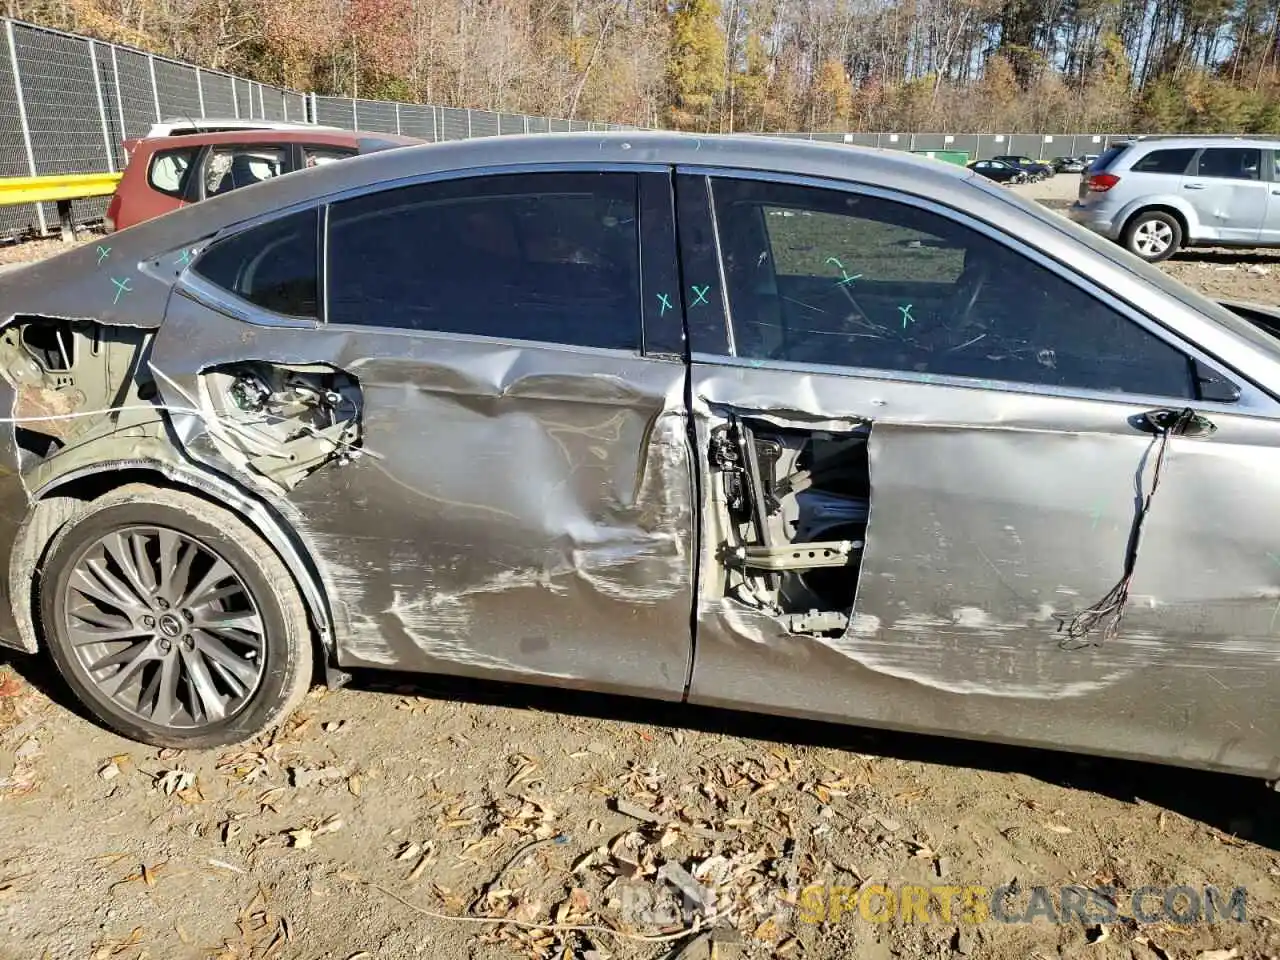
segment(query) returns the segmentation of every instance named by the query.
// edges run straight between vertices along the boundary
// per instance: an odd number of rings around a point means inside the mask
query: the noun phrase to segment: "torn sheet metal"
[[[311,330],[247,326],[177,295],[151,357],[165,401],[179,404],[227,386],[208,375],[222,364],[249,359],[256,365],[323,365],[358,383],[360,432],[356,457],[318,469],[285,491],[267,477],[255,478],[263,496],[288,496],[345,626],[338,656],[343,664],[531,678],[680,697],[691,659],[688,620],[692,602],[691,472],[683,407],[683,367],[678,363],[533,345],[500,349],[451,337],[373,331]],[[194,422],[180,435],[188,454],[219,470],[249,476],[229,461],[225,444]]]
[[[847,629],[834,636],[799,636],[766,611],[753,610],[723,595],[711,527],[704,528],[703,577],[699,585],[697,651],[689,699],[727,705],[761,704],[790,713],[1019,742],[1060,744],[1106,754],[1176,758],[1221,769],[1280,771],[1280,757],[1260,716],[1280,719],[1280,551],[1267,546],[1280,538],[1267,490],[1280,463],[1275,434],[1251,420],[1213,415],[1218,431],[1211,440],[1172,439],[1164,479],[1152,507],[1120,636],[1097,647],[1064,649],[1060,624],[1108,592],[1120,574],[1151,436],[1128,428],[1127,418],[1143,410],[1112,403],[1024,396],[944,386],[694,366],[695,418],[701,450],[726,410],[801,429],[840,430],[870,419],[870,523]]]

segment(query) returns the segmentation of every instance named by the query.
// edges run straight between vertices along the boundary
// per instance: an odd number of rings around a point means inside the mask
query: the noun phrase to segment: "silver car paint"
[[[169,412],[170,440],[147,459],[174,476],[203,471],[228,490],[279,548],[296,548],[295,576],[311,581],[317,612],[331,618],[339,664],[427,669],[596,688],[1127,756],[1268,775],[1280,772],[1274,737],[1280,715],[1280,570],[1275,488],[1280,444],[1280,351],[1268,339],[1199,297],[1158,285],[1131,257],[1104,255],[1059,218],[1011,200],[970,173],[889,153],[758,139],[632,134],[506,138],[392,151],[277,179],[157,219],[113,236],[107,256],[87,246],[0,281],[5,316],[77,317],[158,330],[151,356],[163,401],[179,409],[198,396],[201,371],[228,360],[330,364],[358,375],[365,394],[365,439],[374,456],[322,469],[286,493],[229,464],[196,417]],[[699,354],[691,363],[537,344],[288,323],[218,299],[185,270],[186,252],[253,218],[422,177],[499,169],[520,165],[663,164],[705,173],[786,174],[836,186],[867,187],[952,209],[1080,283],[1241,384],[1238,403],[1195,405],[1219,427],[1210,439],[1172,438],[1165,479],[1149,520],[1122,635],[1104,645],[1063,650],[1057,623],[1100,597],[1118,576],[1149,437],[1129,428],[1129,417],[1170,402],[906,374],[751,363]],[[706,516],[707,434],[727,410],[813,430],[871,422],[872,523],[850,627],[837,639],[791,636],[770,618],[716,595],[715,544],[694,529]],[[40,487],[26,485],[8,432],[1,434],[0,520],[14,529],[41,493],[96,467],[106,472],[125,457],[122,437],[91,457],[69,447],[42,463]],[[2,623],[6,642],[25,645]]]

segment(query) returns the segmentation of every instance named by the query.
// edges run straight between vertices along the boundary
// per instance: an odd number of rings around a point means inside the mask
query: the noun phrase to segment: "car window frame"
[[[1191,169],[1198,169],[1202,149],[1165,145],[1151,148],[1132,161],[1128,169],[1131,173],[1159,176],[1168,176],[1183,177],[1188,176]],[[1157,154],[1186,150],[1190,154],[1181,171],[1143,170],[1138,168],[1143,161]]]
[[[494,338],[465,334],[452,334],[398,328],[328,323],[328,280],[325,269],[328,257],[328,207],[340,201],[400,187],[487,175],[568,172],[608,172],[660,174],[668,180],[670,231],[656,231],[675,237],[674,198],[669,184],[674,172],[671,164],[650,161],[624,162],[568,162],[492,164],[459,170],[432,171],[370,183],[356,184],[334,192],[265,211],[224,226],[188,247],[193,255],[191,262],[182,268],[175,284],[175,291],[232,318],[255,326],[309,329],[329,328],[350,332],[375,331],[379,334],[449,338],[460,337],[493,342]],[[319,208],[318,275],[321,286],[317,319],[301,318],[268,311],[194,273],[191,266],[212,246],[242,232],[312,208]],[[632,356],[634,352],[524,340],[504,342]],[[645,256],[642,248],[640,264],[642,290],[648,290],[646,259],[651,267],[662,260]],[[644,343],[650,342],[650,305],[643,301]],[[640,356],[658,360],[672,360],[665,350],[645,351]],[[674,247],[668,254],[674,272],[679,270]],[[684,296],[674,302],[683,318]],[[657,326],[662,330],[669,325],[665,322]],[[665,335],[656,338],[666,343]]]
[[[204,152],[199,144],[173,147],[159,147],[153,151],[147,161],[145,179],[147,188],[163,196],[181,200],[186,199],[193,176],[193,171],[202,168]],[[156,163],[164,156],[192,151],[192,158],[183,173],[177,189],[172,191],[162,189],[154,184],[153,174]]]
[[[335,162],[354,158],[360,155],[359,149],[353,145],[313,142],[315,141],[300,141],[293,144],[289,159],[290,167],[289,172],[300,172],[306,170],[306,155],[308,150],[341,152],[342,156]]]
[[[669,236],[674,243],[674,199],[670,203],[670,230],[659,229],[652,235],[646,232],[645,211],[655,212],[652,202],[646,206],[642,174],[658,174],[667,179],[669,196],[672,165],[652,162],[588,162],[571,162],[498,164],[420,174],[376,183],[361,184],[325,197],[321,224],[322,290],[320,300],[321,326],[342,332],[419,337],[542,348],[661,360],[684,360],[670,353],[669,320],[651,321],[652,307],[646,294],[653,286],[652,271],[668,260],[671,273],[678,269],[674,244],[664,257],[647,255],[644,246],[646,238]],[[637,177],[637,215],[638,219],[637,265],[641,295],[637,303],[640,326],[638,349],[625,349],[564,343],[557,341],[496,337],[490,335],[335,322],[329,319],[329,299],[330,287],[327,266],[329,251],[329,208],[343,201],[402,188],[442,182],[519,174],[551,174],[556,173],[619,173]],[[683,316],[683,299],[672,302]]]
[[[1186,357],[1198,393],[1206,371],[1237,387],[1234,400],[1175,397],[1081,388],[945,374],[742,357],[732,353],[708,353],[691,343],[692,361],[739,367],[777,369],[858,379],[973,388],[1056,398],[1160,406],[1195,403],[1196,407],[1223,412],[1243,412],[1240,397],[1244,394],[1239,377],[1203,351],[1154,319],[1033,246],[968,213],[900,190],[815,176],[745,168],[713,167],[686,164],[676,166],[676,175],[691,175],[708,179],[746,179],[833,190],[902,203],[951,219],[1045,268]],[[734,350],[732,304],[723,296],[723,315],[730,352]]]
[[[1200,147],[1192,162],[1182,176],[1197,177],[1217,181],[1228,181],[1242,183],[1268,183],[1266,157],[1267,149],[1259,146],[1246,146],[1218,144]],[[1206,174],[1201,171],[1201,164],[1205,154],[1212,150],[1228,150],[1256,150],[1259,155],[1259,176],[1254,179],[1239,177],[1228,177]]]
[[[295,143],[277,140],[260,142],[242,141],[227,143],[207,144],[199,159],[199,174],[194,180],[195,202],[203,201],[211,198],[207,191],[205,175],[206,167],[215,152],[228,150],[277,149],[282,151],[284,170],[277,176],[283,176],[296,171]],[[234,192],[244,187],[237,187],[227,193]],[[212,196],[221,196],[225,194],[216,194]]]

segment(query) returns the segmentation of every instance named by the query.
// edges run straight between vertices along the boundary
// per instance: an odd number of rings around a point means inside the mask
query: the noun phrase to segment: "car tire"
[[[142,484],[131,484],[99,497],[53,538],[39,582],[38,606],[50,655],[75,696],[103,724],[125,737],[157,746],[198,749],[240,743],[278,724],[297,706],[309,688],[312,671],[312,644],[306,609],[291,574],[274,550],[236,515],[193,494]]]
[[[1175,254],[1181,246],[1183,238],[1182,228],[1176,217],[1161,211],[1148,211],[1138,213],[1130,219],[1123,232],[1123,244],[1129,251],[1147,262],[1160,262]]]

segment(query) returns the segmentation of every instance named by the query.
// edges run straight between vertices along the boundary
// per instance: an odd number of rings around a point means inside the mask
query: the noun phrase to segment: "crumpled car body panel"
[[[1055,221],[931,161],[772,142],[637,134],[633,137],[539,137],[390,151],[288,176],[161,217],[0,279],[0,407],[18,422],[0,432],[0,562],[10,603],[0,605],[0,643],[33,651],[42,639],[29,602],[49,537],[116,476],[152,475],[213,497],[247,518],[287,561],[332,668],[397,668],[528,681],[1148,759],[1269,776],[1280,775],[1280,520],[1275,509],[1280,447],[1280,348],[1242,319],[1236,326]],[[286,213],[361,189],[450,173],[513,169],[516,144],[520,167],[543,164],[777,169],[950,202],[1093,278],[1232,370],[1244,386],[1242,405],[1196,404],[1217,427],[1212,437],[1161,437],[1132,427],[1154,405],[816,368],[782,369],[703,355],[642,354],[291,321],[224,309],[187,270],[207,244],[268,212]],[[1123,575],[1156,452],[1164,468],[1125,587],[1121,628],[1101,642],[1064,643],[1064,626],[1111,592]]]

